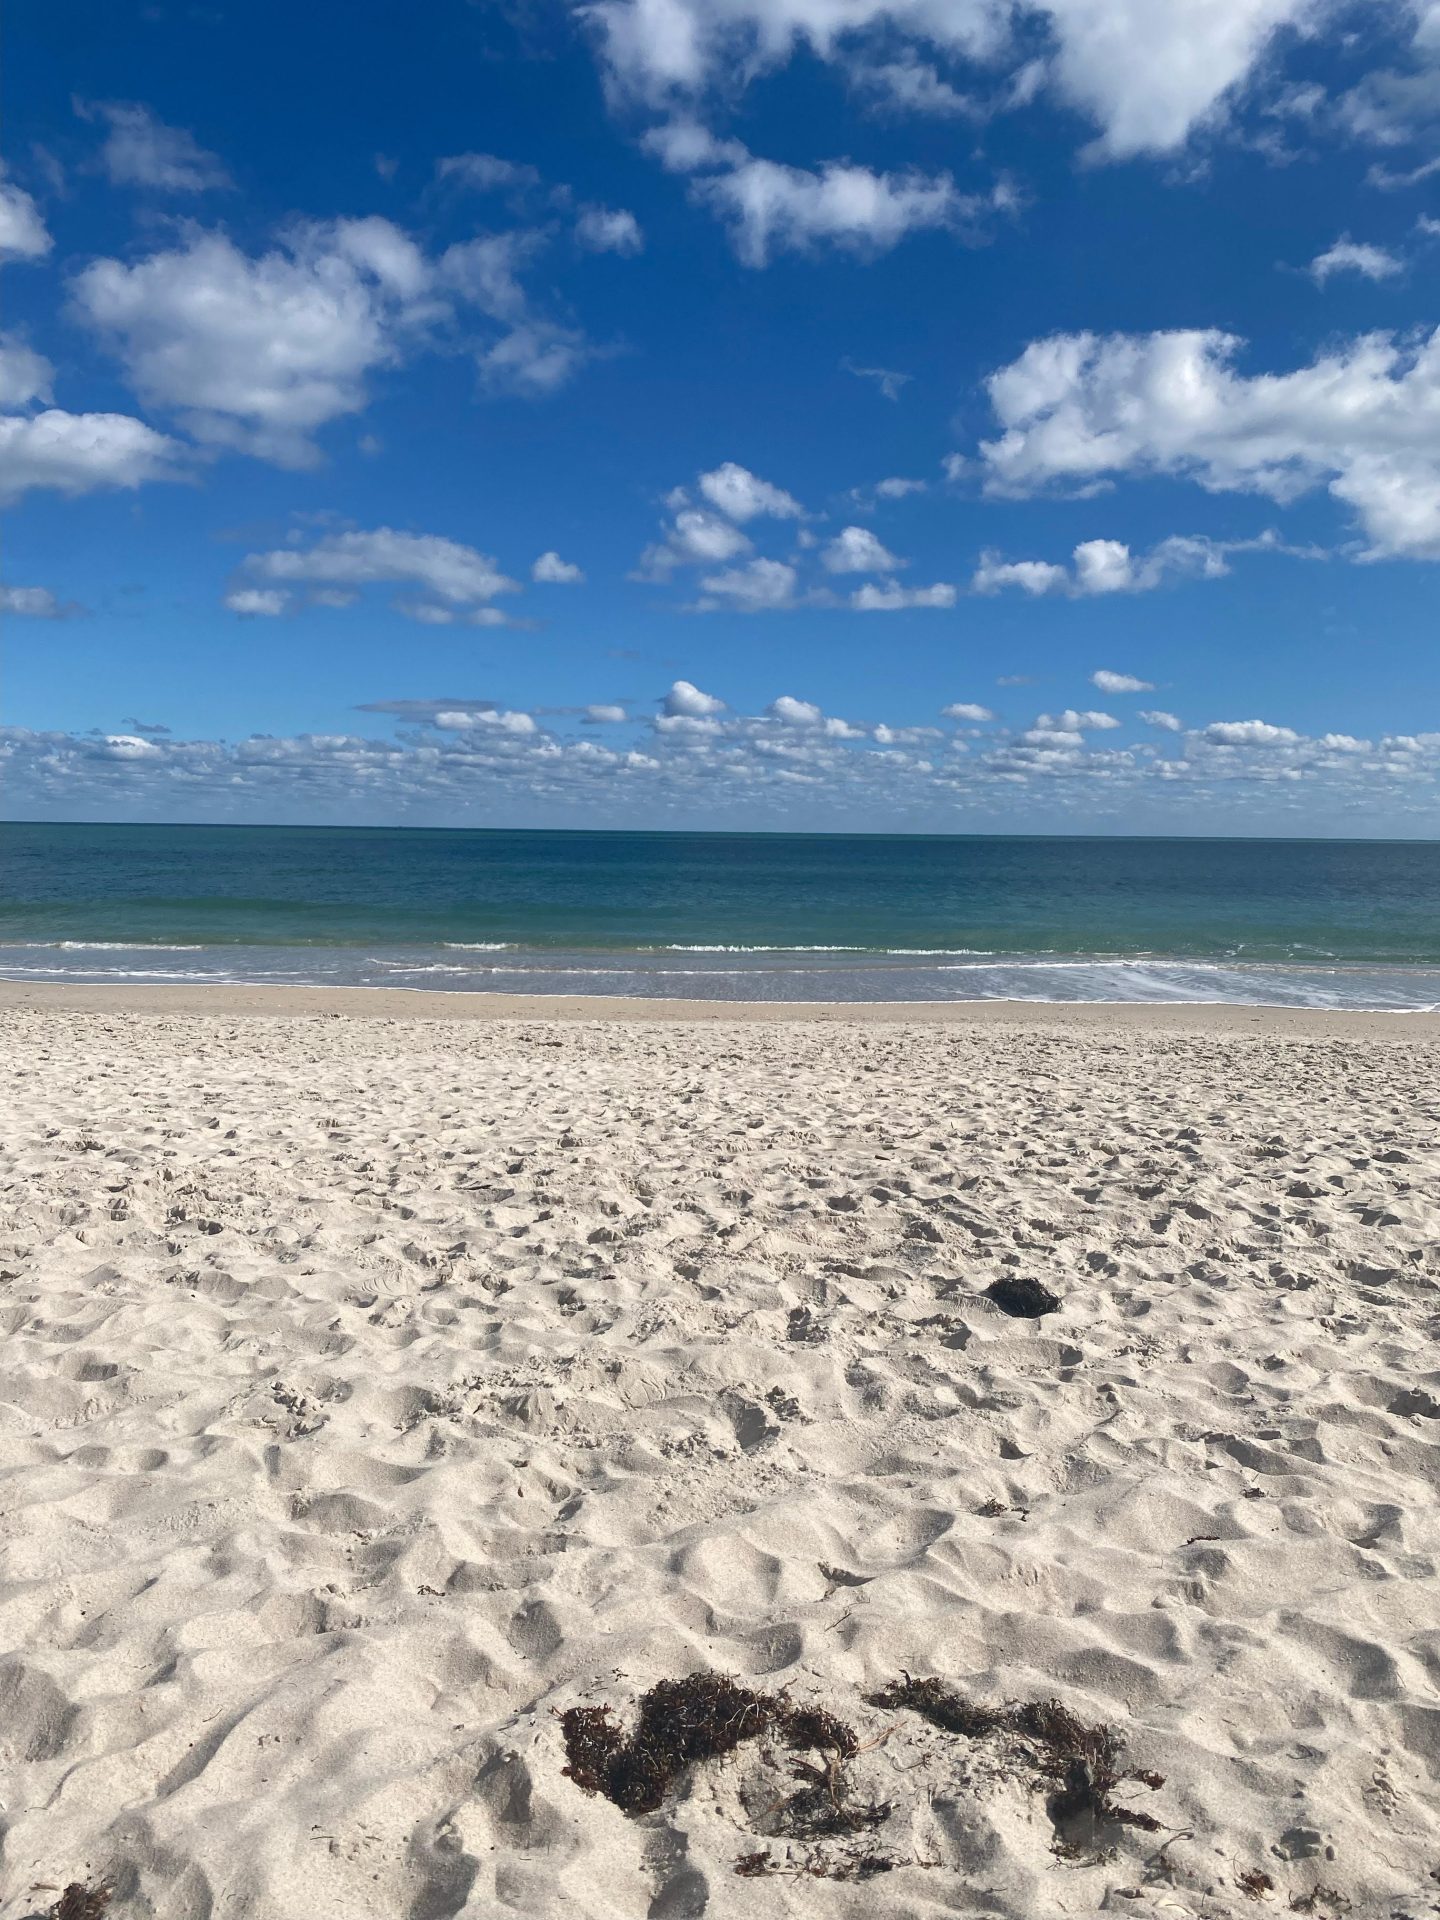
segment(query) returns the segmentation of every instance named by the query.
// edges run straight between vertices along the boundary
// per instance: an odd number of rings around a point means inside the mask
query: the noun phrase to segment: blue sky
[[[285,8],[252,4],[22,8],[8,31],[0,484],[7,503],[2,754],[11,817],[753,827],[1435,834],[1440,725],[1434,662],[1440,527],[1440,7],[1435,0],[1187,0],[552,0]]]

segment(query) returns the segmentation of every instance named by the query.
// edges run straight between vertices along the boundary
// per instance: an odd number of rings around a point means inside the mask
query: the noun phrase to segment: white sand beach
[[[69,1881],[110,1884],[116,1920],[391,1920],[929,1915],[1425,1915],[1440,1905],[1440,1019],[1181,1008],[764,1010],[552,1007],[446,996],[4,990],[0,995],[0,1775],[3,1920],[44,1913]],[[633,1816],[566,1776],[565,1710],[609,1704],[625,1729],[644,1690],[704,1669],[840,1717],[863,1750],[790,1749],[775,1729],[688,1769],[659,1810]],[[1052,1700],[1125,1742],[1116,1805],[1156,1824],[1070,1815],[1044,1748],[1012,1731],[962,1735],[870,1697],[908,1674],[982,1705]],[[984,1292],[1000,1278],[1040,1280],[1060,1302],[1040,1319],[1009,1317]]]

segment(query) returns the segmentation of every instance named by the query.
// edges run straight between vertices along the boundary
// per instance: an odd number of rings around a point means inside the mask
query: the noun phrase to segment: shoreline
[[[1207,1002],[1055,1002],[989,999],[919,1002],[763,1002],[472,992],[382,987],[110,984],[0,981],[0,1009],[99,1014],[299,1019],[336,1018],[393,1021],[600,1023],[626,1025],[777,1025],[786,1024],[1060,1028],[1083,1033],[1109,1030],[1254,1036],[1267,1038],[1429,1040],[1440,1036],[1440,1012],[1328,1009]]]

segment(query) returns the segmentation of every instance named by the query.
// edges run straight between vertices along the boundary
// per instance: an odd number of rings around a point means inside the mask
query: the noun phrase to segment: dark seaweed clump
[[[796,1707],[783,1697],[753,1692],[723,1675],[699,1672],[677,1681],[661,1681],[641,1697],[635,1729],[627,1736],[616,1723],[609,1707],[570,1708],[561,1717],[568,1764],[563,1771],[585,1790],[602,1794],[631,1816],[657,1810],[689,1764],[727,1754],[765,1732],[775,1732],[793,1749],[827,1752],[838,1762],[855,1754],[859,1743],[852,1729],[822,1709]]]
[[[50,1910],[50,1920],[102,1920],[109,1908],[112,1897],[112,1888],[102,1884],[92,1886],[85,1883],[73,1882],[66,1886]]]
[[[1012,1317],[1037,1318],[1054,1311],[1062,1304],[1060,1298],[1038,1280],[1027,1276],[1000,1276],[983,1291],[1005,1313]]]
[[[908,1676],[867,1697],[868,1704],[889,1711],[908,1707],[942,1730],[973,1739],[1003,1734],[1028,1747],[1037,1785],[1049,1788],[1048,1812],[1059,1830],[1086,1816],[1098,1825],[1113,1824],[1158,1832],[1161,1823],[1144,1811],[1117,1804],[1112,1796],[1123,1782],[1137,1782],[1155,1790],[1164,1785],[1161,1775],[1122,1768],[1123,1739],[1110,1726],[1083,1723],[1056,1700],[989,1706],[967,1701],[937,1680],[914,1680]]]

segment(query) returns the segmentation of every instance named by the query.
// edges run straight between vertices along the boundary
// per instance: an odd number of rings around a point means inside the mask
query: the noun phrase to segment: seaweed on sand
[[[1054,1311],[1062,1304],[1060,1298],[1041,1282],[1029,1276],[1003,1275],[983,1290],[1001,1311],[1012,1317],[1037,1318]]]
[[[599,1792],[632,1816],[656,1810],[690,1764],[732,1752],[741,1744],[773,1730],[793,1749],[817,1751],[834,1756],[827,1771],[832,1779],[838,1763],[854,1755],[859,1744],[853,1730],[823,1709],[797,1707],[782,1696],[755,1692],[718,1673],[696,1672],[683,1679],[660,1681],[641,1697],[635,1729],[627,1736],[616,1723],[609,1707],[573,1707],[560,1716],[568,1761],[564,1772],[586,1791]]]
[[[50,1920],[102,1920],[109,1908],[113,1891],[108,1885],[73,1882],[66,1886],[50,1910]]]
[[[1156,1790],[1164,1784],[1162,1775],[1122,1768],[1123,1739],[1110,1726],[1083,1723],[1057,1700],[989,1706],[967,1701],[937,1680],[914,1680],[909,1675],[866,1697],[868,1704],[887,1710],[909,1708],[942,1730],[975,1740],[993,1735],[1007,1735],[1026,1751],[1038,1786],[1049,1788],[1048,1811],[1057,1830],[1087,1816],[1098,1825],[1113,1824],[1158,1832],[1162,1824],[1145,1811],[1117,1804],[1112,1796],[1124,1782],[1135,1782]]]

